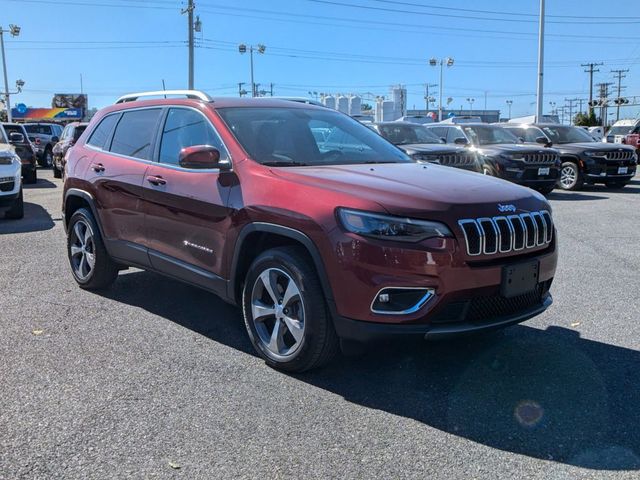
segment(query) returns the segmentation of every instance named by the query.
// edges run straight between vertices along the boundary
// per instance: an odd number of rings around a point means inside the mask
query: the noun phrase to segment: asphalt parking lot
[[[123,272],[112,290],[98,294],[79,290],[68,271],[60,208],[62,183],[41,169],[39,184],[25,187],[25,219],[0,222],[0,478],[518,478],[640,478],[640,304],[637,293],[640,279],[640,177],[622,191],[590,186],[586,191],[551,194],[560,243],[560,263],[552,291],[556,302],[544,315],[496,334],[438,343],[408,342],[377,346],[360,359],[340,358],[326,369],[292,376],[271,370],[253,354],[238,310],[204,292],[138,269]]]

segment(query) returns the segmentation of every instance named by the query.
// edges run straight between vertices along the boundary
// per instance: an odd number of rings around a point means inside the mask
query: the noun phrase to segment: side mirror
[[[461,145],[467,145],[468,143],[467,139],[463,137],[462,137],[455,138],[454,143],[454,144]]]
[[[207,145],[198,145],[196,146],[186,147],[181,150],[179,154],[179,165],[184,168],[195,169],[213,169],[228,170],[230,169],[230,165],[228,161],[220,162],[220,152],[214,147]]]
[[[546,137],[540,136],[541,137],[536,137],[535,141],[536,143],[545,145],[550,142],[548,140]]]
[[[55,136],[53,138],[52,136],[52,141],[53,143],[57,143],[59,141],[59,137]]]
[[[12,143],[24,143],[25,139],[23,134],[18,132],[11,132],[9,135],[9,142]]]
[[[446,138],[444,137],[440,137],[440,140],[444,143],[446,143]]]

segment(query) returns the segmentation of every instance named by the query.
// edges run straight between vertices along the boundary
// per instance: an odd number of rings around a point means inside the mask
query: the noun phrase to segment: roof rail
[[[197,99],[208,102],[214,101],[208,94],[201,91],[195,90],[164,90],[162,91],[154,91],[133,93],[122,96],[116,100],[116,104],[135,101],[143,97],[160,97],[164,96],[166,98],[167,95],[176,96],[176,95],[183,96],[190,99]]]

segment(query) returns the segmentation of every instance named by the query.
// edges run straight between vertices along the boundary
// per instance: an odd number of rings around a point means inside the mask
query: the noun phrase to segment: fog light
[[[378,314],[399,315],[403,315],[415,313],[423,307],[429,300],[435,296],[435,290],[430,288],[416,287],[390,287],[380,290],[374,298],[371,307],[371,311]]]

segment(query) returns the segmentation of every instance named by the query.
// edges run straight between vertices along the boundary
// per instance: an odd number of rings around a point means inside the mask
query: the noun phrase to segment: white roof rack
[[[173,96],[184,96],[190,99],[199,99],[203,101],[209,102],[214,100],[209,95],[201,91],[195,90],[165,90],[161,91],[154,91],[135,93],[124,95],[116,100],[115,104],[135,101],[143,97],[165,97],[170,95]]]

